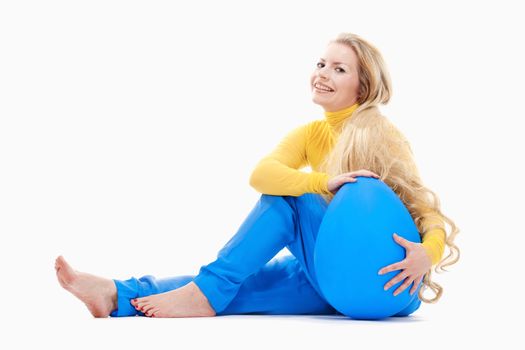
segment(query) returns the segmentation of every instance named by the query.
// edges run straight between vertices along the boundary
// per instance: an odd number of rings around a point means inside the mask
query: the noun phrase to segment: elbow
[[[261,181],[262,179],[260,173],[256,168],[252,173],[249,179],[249,185],[253,188],[259,192],[262,192],[260,191],[261,185]]]
[[[249,179],[249,185],[253,188],[260,193],[266,193],[270,190],[269,185],[271,188],[271,184],[269,181],[272,177],[268,175],[272,173],[271,172],[265,161],[260,161],[257,165],[252,172]]]

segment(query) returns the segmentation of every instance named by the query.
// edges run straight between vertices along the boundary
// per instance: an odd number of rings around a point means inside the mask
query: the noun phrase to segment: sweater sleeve
[[[261,159],[253,171],[250,178],[250,185],[259,192],[272,195],[282,195],[299,196],[305,193],[329,193],[327,186],[329,175],[325,173],[317,172],[313,171],[309,173],[298,170],[308,165],[306,149],[309,129],[309,124],[305,124],[290,131],[271,153]]]
[[[443,221],[432,218],[433,219],[424,219],[422,225],[427,231],[423,236],[422,245],[426,250],[431,259],[433,265],[437,264],[442,258],[444,252],[446,235]]]

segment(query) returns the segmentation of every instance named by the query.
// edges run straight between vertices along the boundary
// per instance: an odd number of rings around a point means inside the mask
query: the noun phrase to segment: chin
[[[312,97],[312,102],[318,105],[319,105],[324,108],[324,106],[321,102],[317,100],[315,96]]]

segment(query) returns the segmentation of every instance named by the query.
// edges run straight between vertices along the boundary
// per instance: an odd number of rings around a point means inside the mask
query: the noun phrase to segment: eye
[[[318,62],[317,64],[317,68],[321,68],[324,67],[324,63],[322,62]],[[337,66],[336,71],[339,70],[338,72],[343,73],[346,71],[342,68],[338,67]]]

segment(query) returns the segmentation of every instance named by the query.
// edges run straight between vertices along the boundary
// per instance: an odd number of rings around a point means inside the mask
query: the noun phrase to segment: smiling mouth
[[[333,91],[334,90],[330,91],[324,89],[320,89],[316,87],[314,87],[314,91],[320,93],[331,93],[335,92]]]
[[[334,90],[328,87],[318,83],[317,83],[313,85],[315,91],[322,93],[329,93],[334,92]]]

